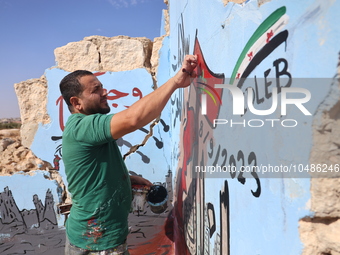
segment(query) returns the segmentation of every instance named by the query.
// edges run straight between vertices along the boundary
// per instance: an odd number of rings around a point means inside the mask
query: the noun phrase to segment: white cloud
[[[126,8],[131,6],[136,5],[140,3],[144,3],[146,1],[142,0],[108,0],[109,3],[116,8]]]

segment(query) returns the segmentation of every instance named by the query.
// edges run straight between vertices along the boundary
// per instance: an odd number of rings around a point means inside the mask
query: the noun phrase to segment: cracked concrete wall
[[[62,158],[62,135],[66,121],[70,114],[65,103],[60,96],[59,85],[62,78],[70,72],[76,69],[86,69],[94,72],[97,77],[108,91],[107,99],[112,113],[122,111],[144,96],[152,92],[156,86],[160,86],[156,79],[158,54],[157,47],[151,48],[153,44],[148,40],[125,37],[107,38],[95,36],[85,37],[83,41],[68,44],[59,48],[55,51],[58,62],[57,66],[46,71],[45,75],[48,89],[47,102],[47,111],[51,120],[47,125],[40,124],[30,148],[37,156],[45,161],[50,162],[55,170],[53,179],[59,177],[66,185],[59,188],[60,196],[63,205],[70,201],[70,196],[66,191],[68,185]],[[171,134],[169,130],[170,115],[168,111],[164,111],[158,119],[142,128],[117,140],[117,144],[125,160],[128,170],[149,179],[153,183],[171,183],[167,158],[170,153],[169,141]],[[143,234],[146,239],[140,240],[137,232],[129,236],[129,242],[133,244],[137,255],[140,243],[153,238],[156,233],[164,235],[162,226],[169,211],[164,212],[158,220],[154,221],[149,207],[145,206],[145,210],[138,212],[148,218],[149,224],[160,231],[149,231],[147,227],[142,227]],[[133,226],[140,225],[138,215],[132,214],[130,222]],[[124,57],[129,65],[123,67],[122,54],[115,54],[116,51],[124,52]],[[150,242],[151,246],[158,245],[160,250],[165,243]],[[158,37],[156,45],[161,48],[163,37]],[[90,45],[96,45],[97,51],[87,51]],[[169,193],[172,185],[166,185]],[[83,58],[84,62],[76,63]],[[94,58],[96,61],[87,61]],[[62,56],[66,58],[61,61]],[[134,60],[133,64],[129,60]],[[170,242],[169,247],[173,247]],[[78,50],[76,55],[75,48]]]
[[[22,124],[21,137],[2,137],[0,146],[1,172],[0,182],[4,191],[0,192],[0,196],[10,202],[11,208],[0,202],[0,221],[1,237],[10,238],[16,233],[16,240],[12,239],[4,244],[0,244],[0,254],[4,251],[17,252],[27,248],[22,246],[21,240],[25,239],[30,251],[40,253],[47,248],[50,254],[61,254],[65,239],[64,225],[65,215],[59,211],[58,205],[73,203],[67,190],[67,184],[62,157],[62,150],[61,146],[62,134],[66,120],[70,114],[59,93],[59,82],[67,74],[77,69],[86,69],[95,73],[109,91],[108,100],[113,112],[121,111],[160,85],[157,81],[159,51],[162,47],[162,42],[169,34],[169,19],[167,10],[163,10],[162,34],[153,40],[145,38],[134,38],[126,36],[118,36],[110,38],[101,36],[89,36],[78,42],[72,42],[55,50],[56,65],[47,70],[41,78],[28,80],[14,85],[20,107]],[[169,113],[165,111],[165,116],[161,116],[153,123],[117,141],[128,168],[132,172],[143,176],[155,183],[159,183],[167,187],[169,194],[169,207],[171,207],[171,173],[166,157],[169,153]],[[162,230],[169,209],[155,220],[149,207],[145,205],[144,217],[158,231],[149,231],[142,228],[144,239],[139,239],[140,230],[130,236],[129,241],[137,250],[140,242],[151,240],[157,232],[159,236],[165,234]],[[153,245],[158,245],[158,249],[165,251],[171,248],[173,243],[149,242]],[[45,231],[46,240],[36,240],[32,229],[38,233]],[[132,226],[138,225],[140,220],[137,216],[132,214],[129,220]],[[21,227],[25,231],[19,233],[11,230],[13,223]],[[13,220],[8,222],[3,219],[8,216],[6,212],[16,212],[9,215]],[[46,194],[45,202],[40,200]]]
[[[47,101],[47,82],[44,76],[40,78],[36,79],[32,79],[15,84],[14,88],[18,98],[20,112],[22,124],[21,131],[21,136],[23,145],[29,148],[33,140],[36,132],[38,128],[39,123],[46,124],[50,122],[46,107]]]
[[[340,253],[340,169],[327,173],[314,173],[311,182],[311,210],[315,214],[310,217],[306,217],[300,220],[299,225],[300,236],[305,247],[303,253],[304,255],[311,254],[335,255]],[[313,136],[314,144],[311,152],[310,163],[319,164],[330,166],[335,165],[340,163],[340,119],[340,101],[332,100],[332,96],[326,98],[323,104],[320,108],[320,118],[315,120],[313,127]],[[336,88],[340,89],[340,70],[338,67],[338,71],[333,80],[335,86],[333,93],[336,93]]]
[[[82,41],[70,43],[55,50],[55,54],[57,65],[49,70],[45,72],[46,86],[48,89],[48,97],[45,93],[47,111],[50,116],[50,123],[40,122],[40,126],[34,134],[34,139],[31,143],[31,148],[39,157],[44,159],[49,162],[53,162],[58,158],[58,164],[62,157],[58,146],[61,145],[61,138],[64,124],[70,114],[65,104],[60,98],[59,85],[61,78],[69,72],[79,69],[84,69],[93,71],[98,73],[98,77],[109,91],[109,103],[112,99],[112,108],[114,112],[124,109],[139,98],[151,92],[156,85],[156,79],[158,51],[162,45],[162,40],[165,35],[155,39],[155,44],[146,38],[132,38],[125,36],[120,36],[109,38],[101,36],[92,36],[84,38]],[[146,144],[148,139],[143,137],[151,137],[154,139],[159,139],[149,133],[149,128],[145,127],[140,134],[127,136],[128,142],[123,140],[121,146],[123,155],[127,156]],[[150,161],[149,157],[143,154],[141,159],[145,162]],[[27,98],[25,94],[19,93],[19,98]],[[127,157],[127,164],[134,161]],[[44,147],[41,146],[44,139],[46,141]],[[161,142],[157,142],[158,146],[163,146]],[[167,166],[163,176],[168,172]],[[37,126],[39,122],[33,122]]]
[[[89,36],[78,42],[71,42],[64,46],[55,49],[55,58],[57,63],[56,67],[64,70],[70,72],[81,69],[101,71],[111,71],[116,72],[136,69],[137,68],[150,68],[150,60],[152,49],[152,40],[145,38],[133,38],[126,36],[118,36],[109,38],[101,36]]]
[[[180,227],[175,230],[176,245],[181,245],[176,252],[185,251],[192,254],[339,254],[339,202],[340,192],[339,107],[340,95],[338,62],[339,44],[338,13],[340,9],[340,1],[309,0],[298,3],[292,0],[278,1],[265,0],[201,2],[187,0],[182,2],[170,1],[170,24],[171,30],[170,53],[170,66],[173,74],[177,71],[185,54],[193,53],[199,56],[199,76],[188,90],[177,94],[173,99],[172,111],[175,115],[173,122],[173,156],[173,168],[177,168],[174,219]],[[304,115],[297,109],[291,109],[285,114],[280,113],[280,107],[270,115],[259,116],[249,109],[247,88],[253,88],[253,108],[263,110],[272,108],[272,88],[282,89],[285,85],[289,87],[303,88],[311,92],[311,99],[304,106],[311,112],[311,116]],[[232,113],[234,98],[228,88],[218,89],[214,84],[235,84],[245,97],[244,102],[245,113],[239,116]],[[238,171],[242,167],[276,167],[278,172],[272,174],[254,173],[227,170],[227,166],[234,166]],[[265,118],[272,118],[278,121],[297,120],[297,127],[265,126]],[[322,175],[311,170],[312,164],[334,169]],[[296,174],[283,172],[289,166],[296,167]],[[286,83],[282,76],[291,78],[292,84]],[[263,126],[252,125],[262,120]],[[225,173],[216,173],[225,166]],[[214,125],[216,118],[220,124]],[[279,100],[283,93],[279,92]]]
[[[316,173],[303,175],[268,178],[251,172],[242,176],[230,173],[213,176],[205,172],[197,176],[193,171],[198,166],[249,166],[270,164],[274,166],[323,164],[334,166],[340,163],[339,143],[339,105],[338,56],[340,43],[337,28],[339,1],[306,0],[302,3],[291,0],[277,0],[218,1],[208,4],[191,0],[181,1],[169,1],[169,11],[163,11],[164,33],[153,41],[143,38],[89,36],[55,50],[57,65],[46,72],[38,90],[42,91],[41,98],[46,97],[46,109],[39,109],[40,104],[24,98],[39,116],[25,117],[28,131],[25,140],[37,157],[51,164],[53,169],[35,178],[47,181],[40,187],[53,189],[59,202],[67,202],[65,176],[60,148],[63,126],[70,113],[60,99],[58,83],[69,72],[80,68],[98,72],[98,78],[113,92],[109,101],[113,112],[121,110],[163,83],[177,71],[184,55],[190,53],[199,54],[201,82],[205,80],[211,88],[218,83],[228,82],[241,54],[249,41],[257,46],[246,51],[238,72],[241,76],[250,61],[264,57],[249,74],[258,78],[256,87],[252,84],[259,101],[263,96],[264,102],[255,106],[270,109],[270,97],[266,90],[271,91],[275,83],[264,85],[263,78],[275,74],[291,74],[294,79],[293,87],[303,87],[311,92],[312,98],[306,106],[313,116],[304,116],[296,109],[290,110],[285,118],[296,119],[299,123],[298,128],[285,128],[281,126],[258,128],[254,129],[222,125],[212,128],[211,121],[215,118],[231,121],[232,97],[226,90],[211,92],[216,102],[207,94],[207,115],[201,114],[203,90],[194,85],[187,89],[175,93],[151,133],[149,125],[117,142],[123,154],[128,154],[125,160],[129,169],[155,182],[164,182],[171,183],[174,174],[174,202],[163,216],[171,220],[166,225],[173,225],[171,241],[167,238],[155,241],[146,234],[142,239],[171,248],[176,241],[175,250],[167,251],[172,254],[183,254],[183,250],[190,254],[261,254],[340,254],[339,243],[340,184],[337,172],[323,176]],[[116,47],[138,61],[130,66],[124,66]],[[300,84],[297,78],[324,78],[321,83]],[[283,6],[286,10],[277,23],[268,23],[266,18],[275,16]],[[11,186],[22,181],[23,176],[14,175],[5,180]],[[129,241],[134,244],[141,244],[137,229]],[[253,40],[252,35],[264,28],[263,36]],[[22,91],[33,91],[34,82],[31,87],[24,85]],[[279,113],[272,117],[281,121],[286,119]],[[129,149],[139,147],[135,153],[130,154]],[[132,225],[139,226],[139,220],[135,218]],[[249,118],[249,111],[239,121]],[[165,225],[162,220],[157,229]],[[272,45],[270,53],[266,44]],[[63,217],[59,215],[59,227]],[[163,233],[156,234],[163,238]],[[273,45],[280,40],[281,44]]]

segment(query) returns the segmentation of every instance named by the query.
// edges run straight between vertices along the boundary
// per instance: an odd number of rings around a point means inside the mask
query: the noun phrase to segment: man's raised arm
[[[111,120],[111,134],[114,139],[117,139],[144,126],[149,123],[160,115],[167,102],[170,98],[173,92],[178,88],[183,88],[189,86],[191,82],[191,78],[195,78],[196,74],[194,70],[197,65],[197,56],[193,55],[187,55],[183,62],[182,67],[176,75],[168,80],[167,82],[148,95],[142,98],[132,105],[129,108],[114,115]]]

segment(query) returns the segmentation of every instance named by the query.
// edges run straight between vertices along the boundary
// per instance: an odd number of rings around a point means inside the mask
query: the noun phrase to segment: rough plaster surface
[[[223,0],[223,3],[225,7],[229,2],[238,3],[236,4],[241,4],[247,1],[245,0]]]
[[[326,175],[314,174],[311,179],[311,209],[314,213],[313,217],[307,217],[300,220],[299,225],[300,237],[304,246],[303,255],[311,254],[330,255],[340,255],[340,172],[333,172]],[[314,125],[313,136],[314,144],[311,153],[310,162],[317,164],[324,164],[329,166],[333,165],[340,164],[340,103],[339,101],[327,112],[324,111],[319,125],[316,121]],[[340,89],[340,81],[338,77],[335,81]],[[338,75],[340,74],[340,70],[338,70]]]
[[[340,105],[338,102],[330,111],[323,114],[321,126],[315,126],[313,131],[314,137],[314,145],[312,149],[310,162],[313,163],[324,164],[328,166],[335,166],[336,164],[340,164],[340,120],[337,116],[340,112]],[[340,218],[340,170],[324,174],[324,175],[315,173],[312,177],[311,182],[311,210],[315,213],[315,217],[325,217]],[[339,243],[340,241],[340,235],[339,237]]]
[[[158,53],[164,37],[155,38],[153,42],[145,38],[132,38],[124,36],[109,38],[98,36],[90,36],[79,42],[73,42],[55,50],[57,67],[70,72],[79,69],[86,69],[100,71],[114,71],[131,70],[135,68],[146,68],[153,73],[157,73],[158,59]],[[301,219],[299,228],[301,241],[305,246],[303,254],[340,255],[340,178],[311,178],[311,209],[314,213],[313,217],[308,217]],[[22,142],[27,148],[32,142],[39,123],[49,123],[49,118],[45,107],[47,98],[46,80],[43,78],[30,80],[14,85],[18,97],[23,125],[21,130]],[[340,104],[336,104],[329,112],[325,112],[320,126],[314,128],[313,132],[314,146],[311,153],[310,163],[318,163],[333,164],[340,163]],[[3,137],[0,145],[1,153],[1,175],[11,174],[15,171],[29,171],[34,168],[38,168],[46,162],[41,162],[25,147],[12,137]],[[60,186],[64,187],[61,176],[55,171],[50,170],[51,179],[57,180]],[[166,23],[165,29],[168,36],[169,31],[168,12],[165,10]],[[224,5],[232,2],[240,4],[246,0],[223,0]],[[259,6],[269,0],[260,0]]]
[[[162,37],[158,37],[154,38],[153,46],[152,51],[152,55],[150,60],[151,66],[152,67],[151,70],[153,75],[156,74],[157,74],[158,64],[159,55],[158,53],[162,46],[163,41],[164,37],[163,35]]]
[[[164,9],[163,12],[164,20],[164,24],[165,36],[169,36],[170,34],[170,28],[169,15],[169,11],[166,9]]]
[[[81,41],[79,42],[70,42],[65,46],[58,48],[56,48],[54,52],[56,61],[58,67],[67,71],[71,72],[75,70],[80,69],[99,70],[99,56],[97,48],[95,44],[90,41]]]
[[[133,38],[126,36],[119,36],[110,38],[102,36],[89,36],[78,42],[72,42],[62,47],[55,49],[55,58],[57,63],[56,67],[70,72],[80,69],[84,69],[94,71],[121,71],[132,70],[138,68],[144,68],[153,74],[156,72],[158,65],[158,53],[161,47],[164,36],[155,38],[155,44],[146,38]],[[46,110],[47,98],[47,82],[44,76],[39,79],[32,79],[15,84],[15,90],[18,98],[21,115],[22,125],[21,132],[22,144],[27,147],[31,145],[38,127],[39,123],[46,124],[50,121]]]
[[[154,74],[157,70],[158,64],[158,56],[164,36],[155,38],[155,44],[146,38],[133,38],[126,36],[119,36],[110,38],[102,36],[90,36],[79,42],[72,42],[62,47],[55,49],[56,67],[71,72],[78,69],[85,69],[93,71],[121,71],[132,70],[138,68],[144,68],[150,72],[155,82]],[[39,124],[46,124],[51,121],[47,113],[47,82],[44,76],[39,79],[33,79],[22,82],[15,85],[15,90],[18,98],[21,114],[22,125],[21,130],[21,137],[4,137],[0,143],[1,154],[0,175],[10,175],[16,172],[21,171],[26,174],[35,170],[48,170],[50,174],[49,179],[56,181],[63,191],[62,197],[62,201],[66,203],[71,203],[70,199],[65,191],[66,189],[62,178],[58,172],[54,170],[50,162],[45,162],[36,157],[29,148],[32,143],[38,128]],[[141,145],[145,144],[151,135],[147,134]]]
[[[151,55],[152,43],[149,39],[145,38],[134,39],[127,38],[107,40],[100,45],[99,50],[101,57],[102,70],[115,71],[131,70],[137,68],[150,67],[150,59]]]
[[[43,170],[48,172],[49,176],[45,174],[45,178],[56,181],[58,185],[62,191],[61,195],[62,199],[65,203],[69,203],[70,199],[67,195],[66,188],[63,180],[60,174],[57,170],[53,169],[52,165],[48,162],[44,161],[39,158],[28,148],[22,145],[20,135],[20,129],[11,129],[9,130],[0,130],[0,176],[9,176],[19,172],[28,175],[34,176],[36,171]]]
[[[32,79],[18,83],[14,85],[15,91],[17,95],[20,111],[22,124],[21,129],[21,134],[22,144],[26,147],[30,147],[33,141],[36,132],[38,128],[39,123],[46,124],[50,122],[50,119],[47,113],[46,104],[47,106],[47,82],[44,76],[39,79]]]
[[[340,187],[340,178],[313,178],[311,181],[311,210],[316,214],[312,217],[307,217],[300,220],[299,225],[300,238],[304,246],[303,255],[315,254],[322,255],[340,255]]]
[[[9,130],[0,130],[0,160],[1,164],[0,167],[0,171],[1,175],[10,175],[21,171],[26,173],[32,170],[43,170],[52,169],[52,166],[48,163],[43,161],[35,156],[30,149],[22,145],[20,137],[20,133],[18,129],[13,129]]]
[[[80,69],[84,69],[92,71],[112,71],[116,72],[121,71],[132,70],[138,68],[150,68],[150,60],[152,49],[152,41],[144,37],[137,38],[133,38],[126,36],[107,37],[101,36],[91,36],[89,37],[85,37],[82,41],[69,43],[66,45],[55,49],[54,53],[58,68],[71,72]]]
[[[258,0],[258,6],[260,6],[265,3],[272,1],[270,0]]]
[[[159,62],[159,53],[163,45],[163,41],[165,37],[170,35],[170,28],[169,15],[169,11],[167,10],[163,10],[164,24],[164,26],[165,34],[159,37],[154,38],[153,44],[151,57],[150,60],[151,68],[151,72],[154,78],[155,79],[156,79]],[[166,2],[165,0],[164,3],[168,4],[167,0]]]
[[[340,244],[339,240],[340,234],[340,219],[334,220],[329,220],[325,218],[321,219],[309,219],[301,220],[299,229],[301,241],[305,244],[305,248],[302,254],[305,255],[315,254],[316,255],[340,255]]]

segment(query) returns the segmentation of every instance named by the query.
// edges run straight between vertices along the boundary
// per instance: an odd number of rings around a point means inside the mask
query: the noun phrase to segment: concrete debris
[[[299,228],[301,241],[304,243],[305,247],[303,251],[302,255],[308,255],[312,254],[319,255],[340,255],[340,244],[339,240],[340,234],[340,218],[317,218],[305,218],[300,220],[300,224]]]
[[[24,146],[29,148],[33,141],[34,137],[39,125],[39,123],[46,124],[50,122],[50,118],[47,112],[47,81],[43,75],[40,79],[32,79],[18,83],[14,85],[15,90],[18,100],[21,117],[22,124],[21,129],[21,135],[22,143]]]
[[[57,170],[53,169],[52,165],[48,162],[42,160],[35,156],[33,152],[28,148],[22,145],[20,135],[19,129],[12,129],[10,130],[0,130],[0,176],[8,176],[12,175],[16,173],[22,173],[28,175],[34,175],[36,171],[43,170],[48,172],[50,174],[46,178],[50,180],[55,180],[58,184],[62,191],[62,200],[66,202],[71,201],[66,191],[66,188],[61,176]]]
[[[54,52],[57,65],[52,68],[58,68],[70,72],[81,69],[93,71],[110,71],[115,72],[131,70],[138,68],[145,68],[151,75],[154,82],[154,88],[157,87],[155,74],[156,74],[158,66],[159,51],[162,46],[162,42],[166,34],[161,37],[155,38],[155,43],[146,37],[134,38],[126,36],[107,37],[101,36],[89,36],[78,42],[71,42],[62,47],[56,48]],[[7,134],[0,142],[0,157],[1,161],[0,170],[0,175],[11,175],[17,172],[21,172],[28,174],[36,170],[45,170],[49,171],[50,175],[49,179],[56,180],[63,191],[62,197],[63,203],[67,203],[71,202],[62,179],[57,170],[53,169],[51,162],[46,162],[36,157],[29,148],[31,145],[40,124],[44,125],[50,123],[50,118],[47,112],[47,94],[48,90],[45,75],[38,79],[31,79],[14,85],[18,100],[20,109],[22,126],[19,134],[13,138]],[[154,122],[150,128],[150,132],[141,143],[133,147],[128,154],[135,152],[139,147],[144,145],[152,133],[152,129],[156,122]],[[164,10],[165,24],[165,31],[169,35],[169,22],[168,11]]]
[[[109,71],[116,72],[136,69],[137,68],[145,68],[150,71],[150,61],[153,42],[145,37],[134,38],[126,36],[107,37],[101,36],[91,36],[89,37],[85,37],[82,41],[76,42],[71,42],[64,46],[55,49],[54,53],[57,64],[56,67],[64,70],[70,72],[80,69],[94,71]]]
[[[42,160],[35,156],[30,149],[22,145],[21,141],[20,136],[15,137],[3,137],[0,141],[0,163],[1,161],[0,169],[0,173],[2,176],[7,175],[11,175],[17,172],[22,172],[26,173],[32,170],[48,170],[53,168],[49,163]]]
[[[324,111],[320,121],[316,120],[313,124],[313,145],[310,156],[310,163],[322,166],[327,166],[327,170],[332,169],[326,173],[320,173],[316,172],[312,174],[310,191],[311,193],[311,210],[315,214],[311,217],[307,217],[300,220],[299,225],[300,238],[304,246],[303,255],[312,254],[328,255],[329,254],[335,255],[336,254],[340,255],[340,163],[340,103],[339,101],[328,111]],[[334,80],[335,87],[340,88],[340,82],[339,78],[340,72],[338,68],[338,73]]]

